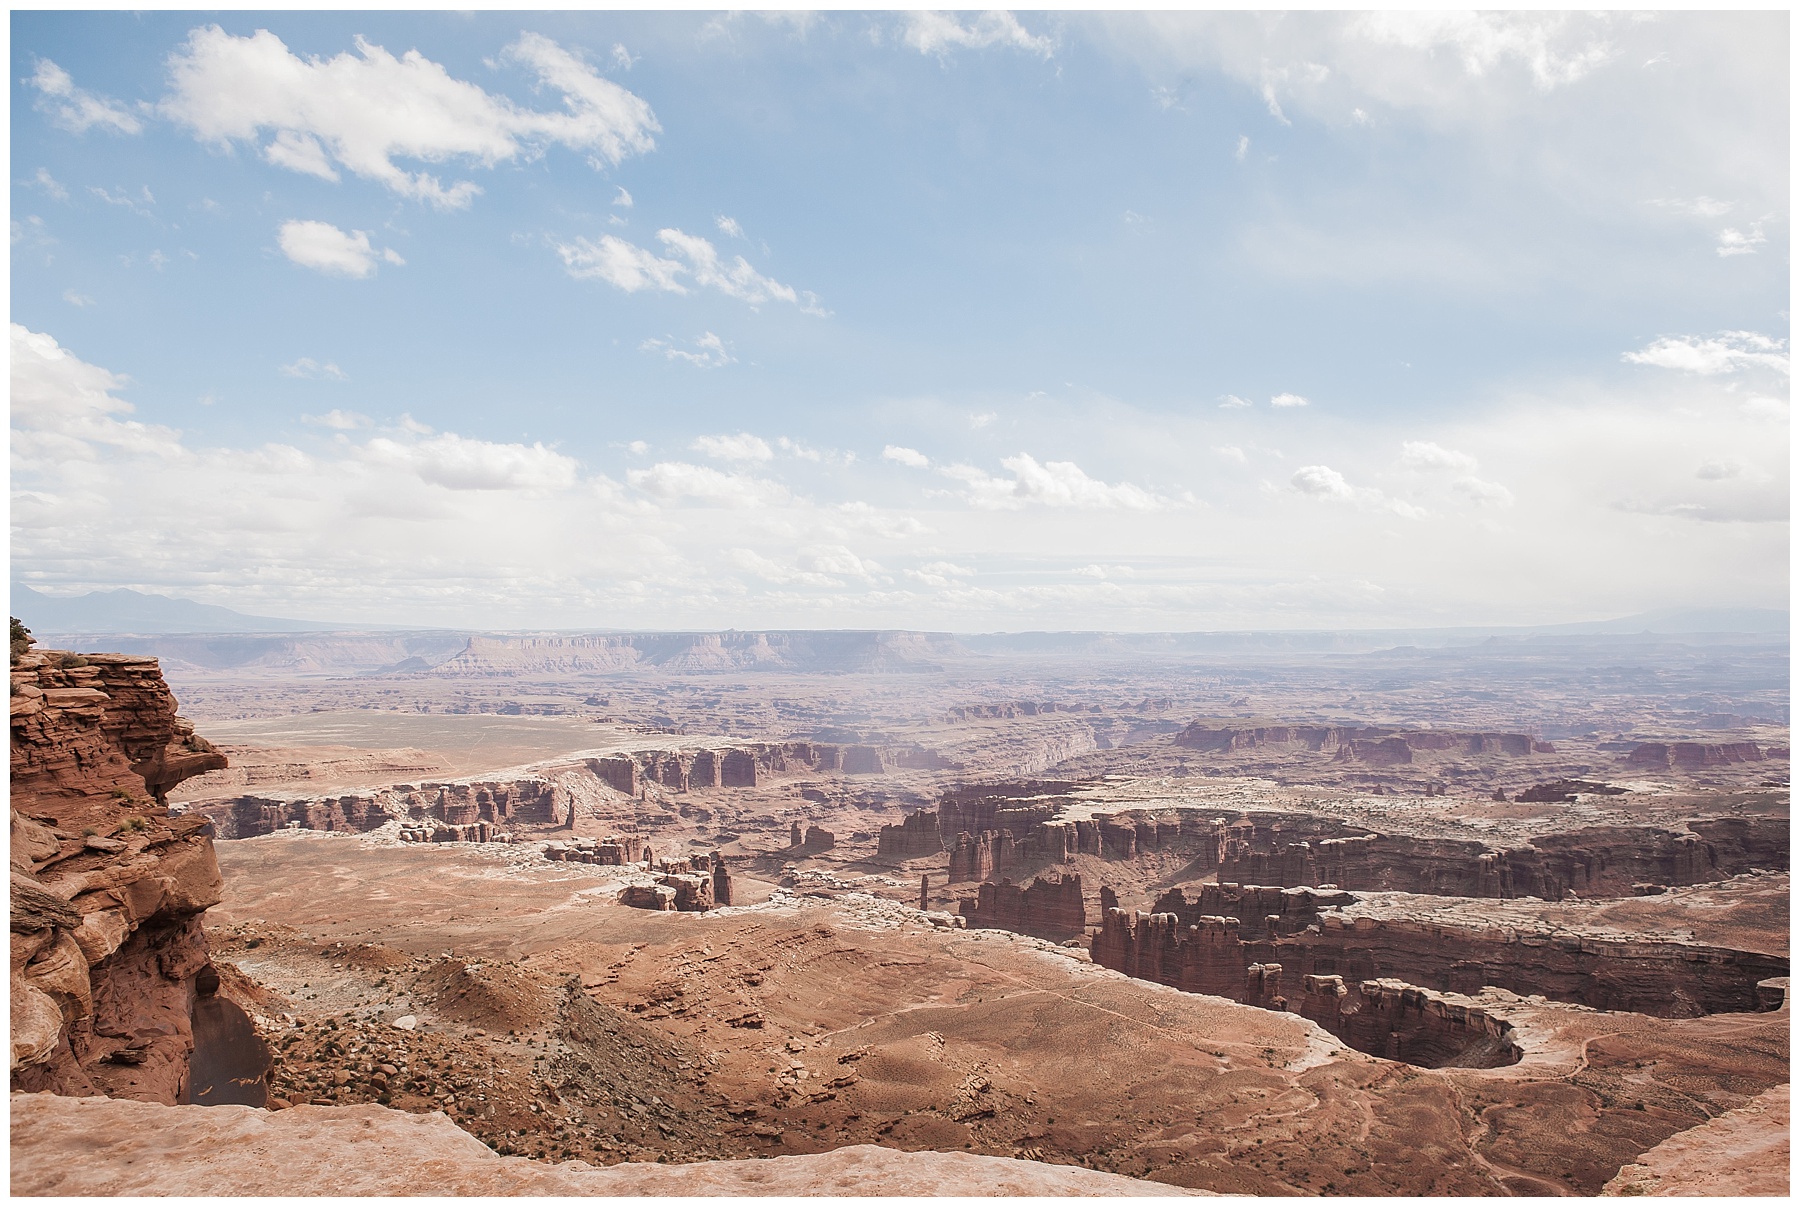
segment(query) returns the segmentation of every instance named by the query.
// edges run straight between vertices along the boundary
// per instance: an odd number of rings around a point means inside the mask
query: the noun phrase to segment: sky
[[[926,13],[12,13],[11,574],[52,594],[122,586],[305,620],[498,628],[840,628],[1184,630],[1562,623],[1672,607],[1786,607],[1788,588],[1788,14]]]

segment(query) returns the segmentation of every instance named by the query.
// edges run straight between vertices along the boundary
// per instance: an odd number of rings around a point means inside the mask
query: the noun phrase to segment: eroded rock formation
[[[1632,750],[1625,761],[1627,766],[1636,768],[1693,770],[1763,761],[1764,753],[1752,742],[1719,743],[1675,742],[1671,743],[1644,743]]]
[[[173,1104],[187,1093],[198,977],[210,967],[200,915],[219,900],[221,884],[207,817],[171,814],[163,801],[167,790],[191,775],[227,764],[182,718],[153,658],[44,652],[18,656],[12,666],[12,1064],[14,1089],[128,1097]]]
[[[1080,876],[1037,878],[1028,886],[1015,885],[1009,880],[981,883],[976,898],[964,898],[958,910],[970,928],[1002,929],[1056,941],[1078,938],[1085,933],[1086,919]]]
[[[1228,885],[1204,886],[1197,901],[1174,889],[1159,899],[1152,914],[1107,908],[1091,945],[1092,958],[1102,966],[1192,992],[1212,993],[1259,1005],[1271,1004],[1243,987],[1253,967],[1284,968],[1290,988],[1305,976],[1338,976],[1348,984],[1393,978],[1438,992],[1475,993],[1488,986],[1611,1010],[1675,1017],[1766,1009],[1758,983],[1787,972],[1786,958],[1697,944],[1577,935],[1547,926],[1449,923],[1392,907],[1386,916],[1345,908],[1356,903],[1351,893]],[[1207,913],[1208,909],[1235,909],[1237,914]]]

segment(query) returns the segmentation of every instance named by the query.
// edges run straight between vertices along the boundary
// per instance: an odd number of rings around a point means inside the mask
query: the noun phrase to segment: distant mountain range
[[[281,633],[343,631],[352,626],[249,615],[225,607],[125,589],[91,592],[74,596],[48,595],[16,581],[11,584],[10,614],[20,619],[35,635],[52,634]]]
[[[1107,656],[1264,651],[1352,651],[1399,645],[1437,646],[1493,639],[1582,636],[1729,634],[1772,636],[1789,632],[1789,613],[1783,609],[1665,609],[1612,620],[1541,626],[1479,626],[1403,629],[1282,630],[1147,633],[1079,632],[1018,632],[959,635],[919,634],[909,641],[896,630],[882,630],[883,654],[860,650],[849,657],[909,662],[966,653]],[[425,632],[394,625],[350,625],[250,615],[224,607],[124,589],[65,596],[48,595],[16,581],[11,586],[11,612],[38,635],[112,635],[360,633]],[[726,643],[740,644],[752,634],[732,634]],[[645,636],[618,630],[600,630],[618,637]],[[777,644],[790,643],[800,634],[785,633]],[[477,630],[456,630],[471,637]]]

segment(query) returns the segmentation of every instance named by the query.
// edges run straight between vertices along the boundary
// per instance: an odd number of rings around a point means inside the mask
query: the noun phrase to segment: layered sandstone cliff
[[[154,658],[45,652],[27,653],[13,660],[11,710],[12,1086],[19,1089],[119,1096],[173,1104],[186,1096],[198,983],[209,964],[200,915],[219,900],[221,881],[205,816],[172,814],[164,802],[167,791],[186,777],[227,764],[181,717]]]
[[[998,883],[985,882],[979,885],[977,896],[960,901],[959,911],[969,928],[1002,929],[1055,941],[1078,938],[1085,933],[1086,919],[1081,879],[1078,875],[1051,879],[1037,878],[1029,886],[1015,885],[1008,879]]]
[[[1788,972],[1785,957],[1691,942],[1576,933],[1523,919],[1464,921],[1387,900],[1376,911],[1343,892],[1228,885],[1204,885],[1197,901],[1174,889],[1159,899],[1150,915],[1106,908],[1090,949],[1096,964],[1181,989],[1267,1006],[1271,989],[1250,975],[1258,967],[1283,970],[1290,990],[1307,977],[1338,977],[1350,985],[1391,978],[1434,991],[1470,994],[1492,987],[1610,1010],[1676,1017],[1765,1009],[1758,983]]]

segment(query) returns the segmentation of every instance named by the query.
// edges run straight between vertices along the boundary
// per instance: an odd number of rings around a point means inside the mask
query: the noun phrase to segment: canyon
[[[859,1169],[959,1193],[1030,1193],[1569,1194],[1670,1179],[1668,1152],[1784,1151],[1787,1013],[1786,718],[1750,648],[1597,646],[1594,657],[1661,668],[1574,725],[1557,691],[1583,692],[1585,653],[1563,650],[1563,687],[1544,677],[1543,649],[1474,648],[1449,677],[1393,673],[1394,654],[1174,650],[1142,662],[1129,642],[1054,652],[931,634],[769,634],[380,640],[407,655],[346,675],[328,663],[363,639],[302,636],[246,660],[159,638],[189,658],[31,650],[14,663],[14,1192],[185,1186],[183,1169],[212,1169],[210,1186],[267,1187],[284,1148],[309,1138],[305,1178],[347,1177],[335,1138],[362,1127],[396,1152],[438,1150],[468,1187],[679,1194],[679,1186],[823,1188]],[[48,1128],[153,1129],[167,1144],[113,1146],[77,1178]],[[1502,702],[1457,694],[1475,669]],[[241,1161],[193,1164],[205,1144],[239,1151]],[[406,1185],[406,1156],[369,1187]]]

